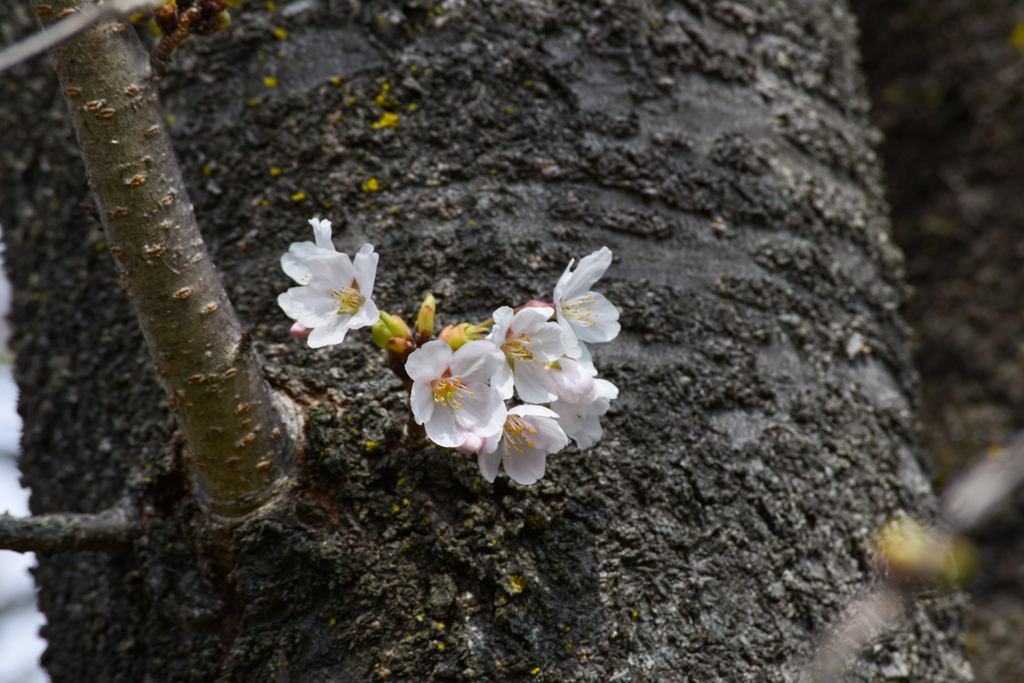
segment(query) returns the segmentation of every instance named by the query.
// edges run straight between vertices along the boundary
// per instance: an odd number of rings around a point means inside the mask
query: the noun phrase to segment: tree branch
[[[43,53],[97,23],[106,19],[125,17],[135,12],[148,8],[153,4],[153,0],[106,0],[108,1],[86,7],[54,25],[52,29],[39,32],[7,48],[0,52],[0,74],[17,65]],[[49,6],[37,5],[37,12],[46,7],[44,14],[53,10]]]
[[[129,549],[132,526],[124,509],[120,507],[115,507],[97,514],[59,513],[19,518],[5,514],[0,516],[0,548],[20,552],[34,552],[45,555],[63,551],[95,551],[113,553],[125,552]]]
[[[124,24],[103,21],[54,49],[57,67],[111,251],[150,348],[184,440],[183,460],[197,494],[209,513],[227,518],[245,515],[273,496],[294,466],[295,447],[271,398],[270,390],[206,249],[166,129],[148,56],[134,30]],[[41,16],[44,22],[86,5],[85,0],[59,0]]]

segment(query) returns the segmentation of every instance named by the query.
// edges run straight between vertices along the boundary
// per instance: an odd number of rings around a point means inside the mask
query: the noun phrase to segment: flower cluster
[[[349,329],[371,326],[375,343],[388,351],[390,367],[408,386],[413,420],[435,444],[477,456],[483,478],[493,482],[501,466],[514,481],[532,485],[544,475],[547,455],[560,451],[572,438],[581,449],[594,445],[602,436],[601,418],[619,393],[614,384],[598,376],[587,344],[611,341],[619,334],[618,311],[603,294],[590,290],[611,264],[612,252],[606,247],[568,266],[556,284],[552,303],[532,301],[516,309],[502,305],[485,323],[447,326],[432,341],[436,300],[427,294],[412,330],[400,317],[379,311],[371,299],[378,256],[369,243],[363,246],[352,261],[333,247],[330,221],[311,220],[316,242],[294,243],[282,258],[282,269],[300,284],[279,296],[280,307],[296,322],[291,333],[314,348],[342,342]]]

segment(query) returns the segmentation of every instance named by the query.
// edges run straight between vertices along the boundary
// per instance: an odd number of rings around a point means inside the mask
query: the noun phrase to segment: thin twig
[[[95,551],[111,553],[120,553],[129,550],[133,525],[123,507],[115,507],[96,514],[58,513],[26,517],[15,517],[5,514],[0,516],[0,548],[20,552],[34,552],[45,555],[63,551]]]
[[[133,13],[149,8],[154,4],[154,0],[108,0],[101,3],[83,8],[50,27],[0,51],[0,74],[17,65],[41,54],[103,20],[126,17]]]
[[[1024,482],[1024,430],[1014,435],[1002,451],[993,456],[980,456],[980,461],[950,485],[942,495],[942,516],[951,527],[962,534],[978,528],[999,511],[1009,498]]]

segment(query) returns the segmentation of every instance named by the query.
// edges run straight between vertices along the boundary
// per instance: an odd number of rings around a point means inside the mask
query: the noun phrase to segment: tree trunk
[[[68,552],[41,559],[38,575],[50,646],[43,660],[55,680],[252,681],[485,680],[593,681],[788,680],[813,652],[815,636],[870,577],[871,532],[896,509],[928,519],[935,501],[916,454],[913,399],[917,384],[898,307],[904,294],[901,253],[891,242],[851,16],[844,4],[820,2],[540,3],[361,3],[352,8],[313,1],[282,6],[247,4],[226,32],[179,46],[162,86],[170,127],[206,242],[273,385],[309,407],[296,495],[234,528],[226,542],[197,537],[199,509],[186,488],[162,393],[98,227],[77,206],[89,197],[56,80],[43,63],[5,79],[2,223],[15,290],[17,369],[25,428],[22,465],[35,513],[101,511],[128,495],[144,513],[144,530],[126,556]],[[617,254],[602,289],[622,310],[623,334],[595,351],[596,366],[621,389],[596,448],[552,455],[544,481],[529,487],[481,479],[475,460],[434,447],[407,450],[400,439],[408,398],[366,332],[320,352],[295,342],[275,297],[290,285],[277,262],[292,241],[309,239],[308,217],[335,221],[335,243],[349,254],[367,240],[382,254],[374,297],[384,310],[411,318],[426,291],[438,296],[438,324],[485,320],[496,307],[547,298],[566,263],[607,244]],[[968,679],[959,638],[963,599],[945,594],[923,601],[905,628],[854,663],[858,678]],[[10,8],[5,26],[27,26],[27,12]]]

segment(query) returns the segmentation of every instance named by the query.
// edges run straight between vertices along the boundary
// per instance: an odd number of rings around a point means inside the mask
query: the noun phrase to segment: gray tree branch
[[[100,23],[54,49],[57,70],[63,86],[111,252],[151,350],[184,439],[184,460],[195,490],[208,510],[221,517],[236,517],[251,511],[271,496],[293,467],[295,448],[272,401],[270,391],[203,242],[166,129],[147,54],[133,30],[123,24],[109,21]],[[40,15],[45,22],[87,5],[83,0],[62,0]]]
[[[96,514],[59,513],[26,517],[15,517],[5,514],[0,516],[0,548],[20,552],[34,552],[46,555],[62,551],[97,551],[113,553],[125,552],[129,548],[132,526],[125,510],[120,507],[115,507]]]

